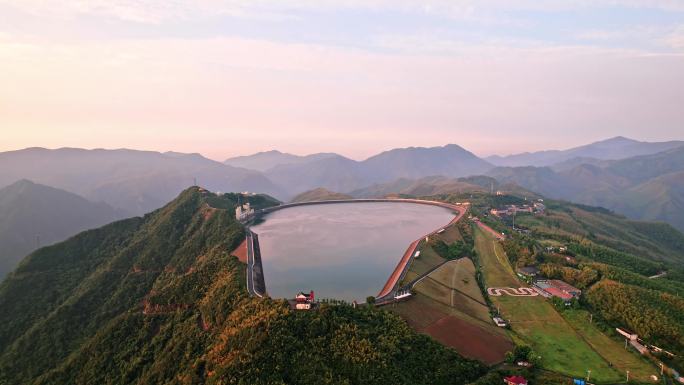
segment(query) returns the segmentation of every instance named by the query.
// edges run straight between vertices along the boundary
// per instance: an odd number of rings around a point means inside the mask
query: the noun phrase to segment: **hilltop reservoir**
[[[299,291],[315,290],[317,298],[332,298],[363,302],[367,296],[375,296],[381,290],[409,245],[412,241],[449,223],[455,216],[452,210],[442,207],[404,202],[351,202],[345,203],[308,205],[285,208],[266,215],[262,223],[252,227],[252,231],[258,234],[267,293],[274,298],[291,298]]]

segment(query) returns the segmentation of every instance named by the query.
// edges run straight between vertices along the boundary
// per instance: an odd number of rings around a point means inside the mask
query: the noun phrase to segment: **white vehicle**
[[[499,317],[493,317],[492,319],[497,326],[502,327],[506,327],[507,325],[507,324],[504,319],[503,319]]]
[[[437,234],[440,234],[444,232],[446,230],[443,228],[441,229],[438,231],[437,230]]]
[[[415,252],[414,257],[414,258],[418,258],[420,256],[421,252],[420,250],[419,250]]]

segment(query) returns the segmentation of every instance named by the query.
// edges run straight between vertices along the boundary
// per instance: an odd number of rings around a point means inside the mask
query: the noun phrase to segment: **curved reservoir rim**
[[[301,202],[277,206],[264,210],[260,213],[265,221],[273,212],[280,212],[285,209],[306,206],[354,203],[360,204],[367,203],[398,203],[427,205],[439,207],[450,210],[454,216],[451,221],[440,226],[428,233],[411,242],[408,248],[399,260],[396,266],[392,271],[378,295],[378,299],[384,297],[391,293],[396,285],[405,274],[414,256],[415,250],[419,243],[425,236],[429,236],[452,224],[461,218],[466,210],[466,206],[434,201],[411,199],[354,199],[352,200],[339,200],[327,201]]]

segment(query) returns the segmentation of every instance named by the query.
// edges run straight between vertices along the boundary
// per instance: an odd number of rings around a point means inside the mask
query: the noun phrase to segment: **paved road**
[[[479,221],[475,221],[480,228],[494,236],[497,240],[504,240],[505,238],[502,234],[496,231],[487,225],[478,220]]]
[[[263,297],[263,295],[257,292],[254,287],[254,234],[251,230],[247,229],[246,240],[247,238],[247,267],[246,271],[247,277],[247,288],[249,293],[254,296]]]

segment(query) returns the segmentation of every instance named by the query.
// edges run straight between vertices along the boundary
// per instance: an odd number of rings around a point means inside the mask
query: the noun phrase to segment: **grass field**
[[[608,362],[584,340],[544,297],[524,297],[502,296],[491,298],[495,306],[499,307],[502,315],[510,322],[514,339],[531,346],[541,357],[543,368],[571,376],[582,377],[587,376],[587,370],[591,370],[591,378],[600,383],[615,383],[623,379],[623,375],[615,369],[609,366]],[[504,286],[517,287],[521,286],[499,244],[479,229],[475,229],[475,240],[487,287],[499,287]]]
[[[412,281],[435,267],[445,262],[446,260],[437,254],[431,247],[427,246],[423,240],[418,247],[421,252],[420,257],[413,259],[405,276],[401,284],[405,284]]]
[[[514,333],[525,343],[531,346],[542,358],[543,368],[576,377],[583,377],[587,376],[587,370],[591,370],[591,378],[597,382],[606,383],[612,383],[620,381],[623,377],[618,371],[610,367],[607,361],[589,345],[573,329],[543,297],[521,297],[504,296],[493,298],[493,302],[500,307],[502,315],[510,322]]]
[[[519,282],[515,275],[501,246],[498,242],[494,242],[493,239],[478,227],[474,226],[474,235],[475,247],[478,253],[479,258],[483,268],[483,273],[487,287],[519,287]]]
[[[454,243],[454,242],[464,240],[459,230],[456,226],[452,225],[445,228],[445,230],[443,233],[434,235],[436,238],[441,240],[448,244]]]
[[[421,251],[420,257],[413,259],[405,276],[401,283],[403,285],[426,273],[435,267],[438,266],[446,261],[446,259],[437,254],[423,239],[417,249]],[[432,236],[449,244],[462,239],[460,232],[457,227],[452,225],[445,228],[445,231],[441,234],[436,234]]]
[[[596,351],[616,368],[620,372],[625,374],[628,369],[630,373],[630,378],[644,382],[651,382],[650,375],[658,375],[658,370],[653,364],[637,354],[631,348],[625,349],[622,343],[610,338],[604,334],[589,322],[589,313],[584,310],[569,310],[561,313],[565,319]]]

